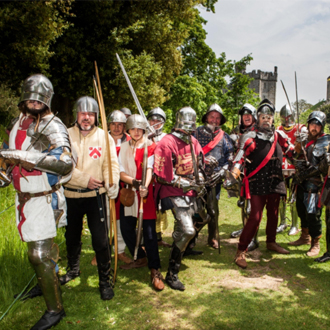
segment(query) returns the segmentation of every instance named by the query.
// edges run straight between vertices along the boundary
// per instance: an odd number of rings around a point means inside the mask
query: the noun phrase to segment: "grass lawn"
[[[199,237],[196,248],[204,251],[203,255],[195,257],[188,257],[183,260],[179,277],[186,287],[184,292],[173,291],[166,285],[164,291],[156,292],[151,288],[150,273],[147,268],[128,270],[118,269],[114,300],[102,301],[99,296],[97,269],[90,264],[94,255],[88,229],[83,230],[83,248],[81,258],[81,276],[62,288],[64,304],[67,317],[62,320],[56,329],[160,329],[261,329],[330,329],[329,310],[328,311],[330,292],[330,263],[318,264],[304,254],[309,246],[295,247],[288,247],[287,243],[298,238],[288,236],[287,231],[277,236],[277,242],[292,252],[288,255],[278,255],[266,250],[265,237],[265,218],[259,231],[260,248],[250,253],[246,270],[239,269],[233,262],[238,240],[229,238],[230,233],[240,227],[239,209],[236,205],[236,198],[229,199],[223,191],[220,202],[220,220],[221,254],[207,245],[207,228],[203,229]],[[13,300],[13,295],[21,291],[34,274],[27,260],[25,244],[20,242],[14,220],[14,207],[0,215],[0,276],[1,280],[0,297],[0,318]],[[30,329],[46,310],[42,296],[25,302],[18,301],[0,323],[0,329]],[[13,193],[11,189],[1,190],[0,211],[12,204]],[[169,248],[160,248],[162,272],[165,278],[169,254]],[[65,243],[60,248],[61,261],[59,262],[61,274],[65,272],[66,262]],[[164,235],[165,240],[170,243],[174,219],[170,215],[170,225]],[[63,230],[59,230],[58,243],[64,241]],[[324,238],[321,242],[321,253],[325,252],[325,243]]]

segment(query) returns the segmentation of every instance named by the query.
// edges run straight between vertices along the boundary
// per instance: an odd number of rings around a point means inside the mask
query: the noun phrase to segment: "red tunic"
[[[298,124],[297,124],[293,126],[293,128],[289,131],[284,129],[283,126],[279,126],[278,129],[279,130],[283,131],[288,137],[290,142],[294,145],[294,144],[296,140],[296,133],[298,128]],[[294,165],[290,164],[287,160],[287,158],[283,157],[282,166],[283,173],[284,175],[288,175],[295,170],[295,169]],[[300,132],[301,128],[305,126],[306,125],[299,124],[299,130]]]
[[[153,186],[152,181],[151,181],[148,187],[148,192],[149,192],[146,200],[144,200],[143,215],[143,219],[145,220],[156,219],[156,209],[153,196]],[[141,149],[136,149],[135,159],[135,163],[137,168],[136,179],[138,180],[142,180],[143,161],[144,149],[145,148],[139,148]],[[157,144],[153,143],[148,147],[148,158],[154,155],[156,145]],[[140,206],[140,196],[138,193],[138,200]]]
[[[116,213],[116,219],[119,219],[120,217],[120,189],[117,197],[115,201]],[[119,155],[119,154],[121,146],[116,146],[117,158]],[[130,136],[125,133],[126,137],[125,141],[129,141],[131,138]],[[122,182],[120,182],[120,188],[122,188],[126,185]]]
[[[190,145],[175,136],[171,134],[167,134],[157,145],[155,152],[155,156],[154,173],[159,177],[163,179],[167,182],[172,182],[174,175],[173,177],[174,168],[177,175],[181,175],[183,176],[193,174],[193,168],[192,157],[190,149]],[[164,185],[156,184],[155,195],[158,196],[162,199],[171,196],[196,196],[196,191],[191,190],[186,193],[180,188]],[[197,139],[192,136],[192,143],[196,157],[201,154],[203,154],[202,148]],[[175,163],[173,168],[172,154],[175,158]]]

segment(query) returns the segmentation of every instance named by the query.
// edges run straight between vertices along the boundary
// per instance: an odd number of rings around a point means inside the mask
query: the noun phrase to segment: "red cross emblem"
[[[102,147],[89,147],[89,156],[94,159],[96,159],[100,157],[101,157],[101,153]]]

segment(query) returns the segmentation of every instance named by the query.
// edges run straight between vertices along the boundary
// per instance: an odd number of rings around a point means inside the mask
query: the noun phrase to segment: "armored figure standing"
[[[56,272],[58,257],[58,247],[53,240],[56,235],[56,224],[60,227],[66,225],[66,207],[62,184],[70,180],[74,165],[70,140],[66,127],[61,120],[53,115],[50,108],[53,95],[53,87],[48,78],[40,74],[29,76],[23,83],[19,107],[21,113],[18,120],[12,128],[9,138],[9,149],[0,151],[0,156],[6,169],[5,181],[1,180],[2,186],[12,182],[16,191],[16,221],[21,240],[27,242],[29,260],[35,271],[37,279],[46,303],[47,309],[42,317],[31,329],[48,329],[57,324],[65,316],[58,279]]]
[[[321,205],[318,201],[320,192],[323,185],[323,181],[322,177],[326,177],[328,173],[327,155],[330,141],[330,136],[323,132],[326,121],[326,115],[320,111],[314,111],[308,116],[307,125],[308,134],[305,140],[303,135],[300,138],[299,144],[305,144],[300,154],[302,157],[295,162],[296,172],[295,176],[296,188],[296,202],[298,215],[301,220],[302,233],[301,237],[296,241],[288,245],[299,245],[306,244],[310,234],[311,239],[310,248],[306,254],[310,257],[317,256],[320,251],[320,246],[319,242],[322,232],[322,223],[321,218],[322,210]],[[304,147],[306,153],[302,152]]]
[[[230,136],[233,141],[234,141],[236,149],[240,148],[239,147],[239,141],[241,136],[248,131],[255,129],[255,124],[257,120],[257,112],[255,108],[250,104],[246,103],[239,111],[239,124],[234,130]],[[238,205],[241,209],[241,215],[243,226],[246,224],[248,218],[247,209],[248,203],[244,196],[241,196],[239,202],[238,200]],[[258,239],[258,229],[256,233],[251,241],[248,246],[248,251],[252,251],[257,248],[258,248],[259,244]],[[235,231],[231,233],[231,237],[235,238],[240,236],[243,230],[243,228],[242,229]]]
[[[120,216],[120,221],[121,231],[126,244],[132,256],[136,253],[136,260],[129,264],[120,266],[123,269],[130,269],[148,266],[151,272],[151,281],[154,288],[158,291],[164,290],[164,285],[162,276],[159,270],[161,266],[160,261],[155,227],[156,209],[153,196],[152,172],[154,164],[154,152],[156,145],[149,140],[146,133],[147,127],[147,121],[140,115],[135,114],[129,117],[126,124],[126,128],[132,139],[123,144],[119,153],[120,175],[121,180],[127,184],[133,186],[134,192],[133,203],[130,205],[121,205]],[[136,231],[138,217],[142,223],[145,251],[136,243],[140,243]],[[142,198],[143,210],[138,207],[141,203]],[[139,217],[142,211],[144,216]]]
[[[111,274],[111,254],[108,235],[106,193],[110,199],[115,199],[118,193],[119,173],[119,167],[113,139],[109,136],[110,150],[107,150],[105,137],[108,133],[97,127],[98,123],[99,108],[96,100],[88,96],[82,96],[76,102],[73,110],[76,115],[75,125],[68,130],[74,147],[78,154],[78,162],[71,179],[65,186],[65,193],[68,210],[67,225],[65,234],[68,260],[67,273],[59,278],[62,285],[63,285],[80,275],[81,234],[83,226],[83,217],[87,214],[87,221],[92,237],[92,245],[96,255],[99,279],[99,292],[102,300],[109,300],[113,298],[114,294],[112,287]],[[109,186],[109,176],[107,155],[110,151],[112,169],[113,185]]]
[[[126,132],[125,134],[127,118],[125,114],[122,111],[116,110],[111,112],[108,118],[109,128],[111,137],[113,138],[115,143],[117,156],[119,156],[120,148],[121,150],[121,145],[125,142],[130,140],[131,138]],[[126,255],[125,250],[126,245],[121,233],[120,226],[120,189],[116,201],[116,212],[117,226],[118,248],[118,259],[128,264],[134,261]],[[124,183],[122,181],[119,187],[120,188],[124,187]]]
[[[297,134],[298,135],[303,134],[303,135],[307,133],[307,129],[305,125],[299,124],[295,124],[294,114],[288,103],[281,108],[280,112],[281,124],[283,124],[276,129],[282,131],[287,135],[290,140],[291,144],[295,144]],[[285,180],[286,188],[290,187],[290,183],[292,182],[292,178],[295,172],[295,168],[293,164],[289,163],[286,157],[284,157],[282,163],[282,170]],[[288,235],[294,235],[299,232],[298,223],[298,217],[295,200],[290,200],[291,222],[291,227],[289,231]],[[286,217],[286,196],[281,196],[280,204],[279,208],[280,224],[277,229],[277,234],[283,231],[287,228]]]
[[[224,176],[224,168],[228,167],[229,161],[233,159],[234,148],[231,140],[228,134],[221,130],[221,126],[226,122],[226,119],[219,104],[212,104],[202,118],[203,126],[198,127],[194,135],[202,147],[206,160],[206,165],[205,170],[208,179],[218,172],[217,183],[213,186],[207,188],[207,207],[210,220],[208,223],[208,244],[215,249],[219,249],[218,234],[218,221],[219,211],[218,202],[220,198],[220,193],[222,181],[221,181]],[[208,164],[208,160],[211,155],[217,163],[215,166]],[[200,218],[199,221],[195,221],[195,226],[198,231],[201,231]]]
[[[185,287],[178,277],[182,256],[190,240],[194,237],[196,232],[193,223],[192,217],[197,211],[196,197],[203,187],[202,183],[199,179],[198,160],[203,158],[203,154],[201,146],[195,138],[191,136],[192,132],[196,130],[196,113],[191,107],[185,107],[176,112],[176,122],[171,133],[166,135],[157,145],[155,152],[155,157],[154,174],[156,175],[157,183],[155,191],[155,197],[156,203],[161,199],[162,209],[163,213],[167,210],[171,209],[175,218],[174,231],[172,235],[174,241],[172,247],[170,254],[169,267],[165,280],[172,289],[183,291]]]
[[[163,128],[166,120],[166,115],[164,111],[160,107],[156,107],[149,112],[147,116],[147,120],[149,121],[150,126],[155,129],[155,136],[152,137],[153,142],[157,143],[167,134],[163,132]],[[158,209],[160,205],[157,205],[158,207],[156,211],[157,216],[156,221],[156,229],[158,244],[159,246],[170,247],[172,246],[166,242],[162,238],[162,232],[164,232],[168,226],[167,216],[166,212],[162,212]]]
[[[235,263],[242,268],[246,268],[247,264],[245,259],[245,255],[248,245],[258,229],[262,216],[264,205],[267,209],[267,226],[266,230],[267,240],[267,249],[282,254],[288,254],[289,252],[276,243],[276,231],[278,220],[278,208],[280,199],[280,195],[286,194],[281,167],[283,154],[292,159],[294,148],[285,134],[281,132],[276,132],[273,123],[273,119],[275,108],[266,98],[260,104],[257,111],[258,120],[256,129],[243,134],[240,140],[240,146],[233,163],[231,170],[233,177],[226,180],[225,186],[229,188],[234,181],[233,178],[237,178],[244,168],[243,188],[240,194],[244,193],[248,203],[247,213],[249,214],[248,220],[241,234],[235,259]]]

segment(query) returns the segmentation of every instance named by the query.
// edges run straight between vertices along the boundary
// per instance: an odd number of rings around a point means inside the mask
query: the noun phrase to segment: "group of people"
[[[283,254],[290,253],[276,242],[276,234],[287,228],[285,210],[288,199],[291,206],[292,222],[289,234],[301,234],[299,239],[288,244],[293,246],[309,244],[308,257],[318,256],[320,249],[319,241],[322,233],[321,214],[323,205],[328,205],[330,198],[330,183],[327,179],[330,160],[328,135],[324,133],[326,118],[324,113],[317,111],[311,113],[305,125],[296,125],[291,107],[285,104],[280,113],[282,124],[276,131],[274,125],[275,106],[268,100],[263,100],[256,110],[251,104],[244,104],[239,112],[240,125],[229,135],[220,128],[227,120],[219,104],[212,104],[202,118],[202,126],[196,128],[196,113],[189,105],[177,111],[174,126],[169,134],[162,132],[167,116],[159,106],[150,111],[146,118],[143,114],[132,114],[128,108],[112,111],[108,117],[109,133],[98,127],[99,107],[95,99],[88,96],[79,97],[74,106],[75,124],[69,130],[51,111],[53,86],[47,77],[37,73],[24,81],[19,106],[20,116],[14,123],[9,136],[9,143],[0,149],[0,184],[4,187],[12,182],[16,191],[16,223],[22,241],[27,242],[29,260],[37,275],[38,285],[33,289],[43,295],[48,309],[32,329],[48,329],[57,324],[65,315],[59,287],[80,276],[81,234],[85,215],[90,230],[95,257],[91,262],[98,267],[100,299],[109,300],[114,297],[108,224],[109,199],[115,199],[118,246],[118,258],[123,262],[120,268],[125,270],[144,267],[149,267],[152,287],[159,292],[164,289],[164,281],[171,289],[183,291],[185,287],[178,276],[183,256],[202,254],[194,249],[198,232],[208,224],[208,244],[215,249],[220,249],[218,220],[220,192],[222,184],[230,197],[239,197],[238,204],[241,209],[243,228],[230,234],[240,239],[234,262],[241,268],[247,268],[246,253],[258,247],[257,235],[264,207],[267,211],[266,244],[268,250]],[[58,248],[54,241],[56,227],[66,226],[67,272],[61,277],[58,273]],[[162,233],[168,226],[166,214],[170,209],[174,217],[173,243],[169,244],[162,239]],[[168,267],[165,280],[160,271],[159,246],[170,247]],[[327,247],[330,248],[330,212],[327,206],[326,216],[327,230]],[[138,219],[142,220],[142,244],[137,229]],[[317,262],[330,260],[330,253],[326,252]],[[112,183],[109,179],[109,157],[111,162]],[[301,221],[301,233],[298,227],[297,213]],[[282,221],[278,227],[278,214]],[[131,256],[125,253],[126,246]],[[105,142],[109,138],[109,149]]]

